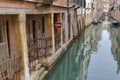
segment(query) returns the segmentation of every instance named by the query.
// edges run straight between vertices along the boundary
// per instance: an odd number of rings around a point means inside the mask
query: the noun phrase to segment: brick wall
[[[35,8],[34,3],[33,3],[22,1],[8,0],[1,0],[0,3],[0,8],[4,7],[5,8],[15,8],[28,9],[34,9]]]
[[[53,5],[66,6],[67,6],[67,0],[57,0],[53,2]]]

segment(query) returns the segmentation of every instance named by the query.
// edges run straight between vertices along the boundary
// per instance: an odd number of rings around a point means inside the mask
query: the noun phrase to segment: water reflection
[[[120,34],[120,29],[111,29],[109,25],[100,24],[98,25],[92,25],[89,27],[85,29],[85,30],[77,40],[75,40],[69,48],[69,50],[64,54],[66,54],[53,68],[50,72],[48,78],[48,80],[119,80],[120,78],[120,41],[120,37],[119,32]]]
[[[111,36],[110,37],[112,43],[112,47],[111,48],[112,54],[114,57],[114,59],[117,63],[117,73],[120,73],[120,34],[119,36],[120,32],[120,28],[116,29],[114,29],[110,31]]]

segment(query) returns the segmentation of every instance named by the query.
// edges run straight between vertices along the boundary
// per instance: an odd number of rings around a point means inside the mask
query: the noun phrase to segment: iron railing
[[[61,47],[60,43],[61,45],[61,37],[60,33],[56,33],[58,34],[55,34],[55,49],[56,51]]]
[[[38,44],[37,42],[38,46],[37,44],[38,50],[38,59],[42,57],[46,57],[51,55],[51,52],[50,54],[49,50],[51,46],[50,41],[51,43],[51,37],[43,37],[39,39],[38,40]]]
[[[30,69],[31,69],[36,66],[36,62],[35,62],[37,59],[37,51],[36,40],[34,40],[30,39],[28,43],[28,52],[29,64]]]
[[[0,62],[0,80],[20,80],[20,74],[21,66],[20,65],[21,61],[21,57],[17,55],[12,56],[14,57],[8,58],[2,58],[2,60]]]
[[[40,60],[39,59],[44,57],[45,58],[51,55],[50,51],[49,50],[51,46],[50,44],[51,40],[51,38],[49,37],[42,36],[41,38],[34,40],[30,40],[28,44],[30,45],[28,45],[28,49],[29,63],[29,68],[32,69],[30,70],[35,69],[36,65],[36,60]]]

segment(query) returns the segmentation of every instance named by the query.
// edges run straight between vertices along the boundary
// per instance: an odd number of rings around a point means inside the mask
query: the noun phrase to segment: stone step
[[[38,80],[40,75],[42,75],[42,74],[45,70],[44,66],[43,68],[42,66],[40,69],[32,72],[31,75],[31,80]]]
[[[39,70],[41,68],[41,64],[39,62],[36,66],[36,70]]]
[[[38,80],[44,80],[48,73],[48,71],[46,69],[39,78]]]

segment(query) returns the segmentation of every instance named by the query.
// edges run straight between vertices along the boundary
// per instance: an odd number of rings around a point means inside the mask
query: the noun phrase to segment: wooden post
[[[16,44],[18,53],[21,55],[21,63],[20,63],[22,68],[21,73],[21,80],[30,80],[29,71],[28,63],[29,65],[28,58],[28,52],[27,43],[26,28],[26,15],[23,13],[21,13],[21,14],[13,16],[14,28],[15,32]]]

